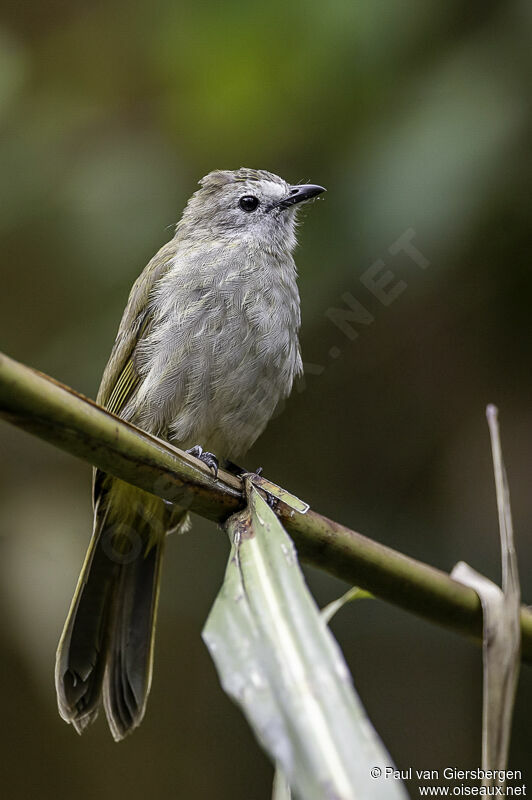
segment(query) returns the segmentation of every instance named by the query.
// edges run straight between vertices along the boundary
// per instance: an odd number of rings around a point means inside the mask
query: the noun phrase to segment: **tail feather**
[[[104,706],[111,731],[115,739],[119,740],[140,724],[144,715],[151,683],[156,614],[158,601],[160,573],[165,540],[161,540],[151,547],[148,553],[123,568],[119,580],[114,625],[103,688]]]
[[[101,533],[106,518],[95,518],[95,528],[57,651],[55,678],[59,710],[63,719],[73,724],[79,734],[97,717],[105,669],[105,655],[108,646],[109,628],[113,597],[119,566],[110,559],[102,547]]]
[[[117,741],[138,726],[143,717],[151,682],[155,625],[165,530],[185,522],[185,511],[169,508],[152,496],[150,514],[146,514],[146,497],[130,486],[127,526],[122,524],[116,506],[124,485],[116,487],[113,479],[107,491],[102,492],[95,506],[95,527],[57,652],[55,677],[59,711],[62,717],[80,733],[96,718],[103,692],[104,707],[112,734]],[[126,541],[120,530],[134,530],[137,547],[129,553],[116,544]]]

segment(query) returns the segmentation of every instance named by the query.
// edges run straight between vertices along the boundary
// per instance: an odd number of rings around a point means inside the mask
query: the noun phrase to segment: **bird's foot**
[[[218,476],[219,464],[217,457],[213,453],[206,451],[199,445],[196,445],[185,451],[189,454],[203,462],[212,472],[215,478]]]
[[[248,472],[250,471],[236,464],[230,460],[226,459],[224,463],[225,468],[231,473],[238,477],[241,477],[250,473]],[[252,474],[259,476],[262,474],[263,468],[259,466]]]
[[[246,477],[261,477],[263,471],[263,467],[258,467],[255,471],[251,472],[229,460],[227,458],[223,463],[226,469],[237,477],[243,479]],[[271,494],[265,489],[265,497],[266,501],[272,510],[276,511],[278,508],[278,501],[276,497]]]
[[[274,512],[277,512],[279,508],[279,503],[278,499],[268,492],[266,492],[266,494],[265,498],[268,505]]]

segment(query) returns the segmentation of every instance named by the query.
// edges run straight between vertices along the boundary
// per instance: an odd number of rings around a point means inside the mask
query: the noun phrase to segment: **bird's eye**
[[[239,203],[240,208],[244,211],[248,213],[253,212],[259,206],[259,201],[257,197],[251,195],[247,195],[240,198]]]

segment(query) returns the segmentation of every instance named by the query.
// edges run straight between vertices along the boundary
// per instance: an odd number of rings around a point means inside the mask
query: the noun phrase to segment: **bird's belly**
[[[294,359],[275,353],[264,354],[262,358],[255,353],[248,354],[238,363],[232,363],[230,368],[214,369],[207,370],[199,387],[190,386],[190,393],[195,399],[179,406],[170,426],[172,440],[181,446],[187,448],[197,444],[223,458],[235,459],[244,454],[261,434],[275,410],[281,398],[288,394],[292,385],[295,368]]]
[[[136,398],[135,422],[153,432],[167,437],[180,447],[187,448],[197,444],[213,452],[220,458],[237,458],[246,452],[263,430],[280,400],[290,392],[294,376],[301,367],[298,343],[299,318],[296,287],[286,287],[270,277],[269,282],[263,280],[242,290],[240,280],[234,286],[228,278],[216,287],[206,287],[197,295],[179,304],[179,313],[169,304],[139,349],[138,365],[143,381]]]

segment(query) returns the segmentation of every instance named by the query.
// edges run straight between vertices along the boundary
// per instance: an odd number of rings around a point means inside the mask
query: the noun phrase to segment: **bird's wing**
[[[155,283],[171,266],[176,250],[176,243],[174,239],[163,247],[148,264],[133,286],[118,331],[109,361],[104,371],[96,401],[118,417],[140,381],[134,365],[134,353],[137,343],[147,333],[151,322],[148,307],[149,295]]]
[[[146,334],[151,322],[148,306],[150,293],[155,283],[170,267],[175,256],[176,248],[176,240],[171,240],[159,250],[134,283],[123,315],[109,360],[103,374],[96,401],[112,413],[119,416],[138,386],[140,379],[134,365],[134,354],[137,343]],[[96,514],[104,493],[105,475],[101,470],[93,469],[93,502]]]

